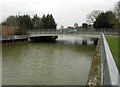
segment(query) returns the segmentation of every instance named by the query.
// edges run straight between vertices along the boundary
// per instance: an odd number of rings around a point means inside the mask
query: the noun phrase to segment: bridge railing
[[[102,53],[101,58],[101,65],[102,63],[101,67],[102,71],[102,76],[101,74],[102,78],[102,80],[101,78],[102,82],[102,85],[109,85],[110,87],[117,86],[118,86],[118,76],[119,72],[118,74],[118,69],[114,60],[111,52],[105,37],[103,33],[101,33],[102,40],[101,43],[101,53],[102,51],[101,55]]]
[[[109,29],[105,29],[108,31],[106,31],[103,29],[97,29],[99,30],[95,29],[91,30],[92,29],[64,29],[60,30],[59,28],[59,30],[53,29],[31,29],[33,30],[28,30],[28,33],[31,34],[99,34],[102,32],[100,31],[105,32],[103,33],[108,35],[111,34],[116,34],[119,32],[112,31]]]
[[[14,35],[12,36],[2,36],[0,40],[11,40],[14,39],[12,40],[17,39],[21,39],[28,38],[30,36],[28,35]]]
[[[31,34],[53,34],[58,33],[60,32],[54,29],[35,29],[33,30],[28,30],[28,33]]]

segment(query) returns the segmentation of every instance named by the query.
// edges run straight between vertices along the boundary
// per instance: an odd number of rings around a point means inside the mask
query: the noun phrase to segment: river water
[[[8,46],[3,46],[2,49],[2,84],[5,85],[85,85],[87,81],[91,63],[93,55],[95,50],[95,46],[91,45],[81,45],[81,39],[77,37],[71,36],[73,37],[67,36],[62,36],[57,39],[56,43],[48,43],[44,42],[38,43],[31,43],[19,44]]]

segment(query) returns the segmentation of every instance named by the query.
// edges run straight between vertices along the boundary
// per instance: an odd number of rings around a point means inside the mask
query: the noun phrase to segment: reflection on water
[[[91,61],[95,48],[96,47],[91,45],[85,46],[83,46],[77,43],[77,44],[72,43],[75,42],[75,38],[76,39],[78,43],[80,41],[74,37],[63,37],[65,36],[58,38],[57,42],[55,43],[32,43],[16,45],[8,46],[3,46],[3,52],[2,50],[3,60],[3,71],[2,69],[3,77],[3,85],[85,85],[86,83],[90,67]],[[74,39],[69,39],[72,38]]]

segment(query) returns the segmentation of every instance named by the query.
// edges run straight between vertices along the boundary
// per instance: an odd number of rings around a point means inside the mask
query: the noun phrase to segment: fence
[[[103,33],[101,33],[102,38],[101,45],[101,49],[102,53],[101,58],[101,62],[102,66],[101,64],[102,68],[101,66],[102,72],[102,76],[101,74],[102,78],[102,85],[109,85],[109,87],[113,87],[118,86],[118,75],[119,75],[117,67],[114,60],[111,52],[105,37]]]

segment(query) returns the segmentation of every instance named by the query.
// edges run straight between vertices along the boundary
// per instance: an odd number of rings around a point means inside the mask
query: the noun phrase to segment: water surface
[[[87,81],[88,75],[90,69],[90,65],[92,60],[93,53],[94,55],[95,46],[91,45],[87,45],[83,46],[82,45],[78,43],[76,45],[76,40],[67,40],[67,38],[66,37],[62,37],[58,39],[56,43],[29,43],[16,45],[8,46],[3,46],[2,55],[3,58],[2,59],[3,66],[1,67],[3,68],[2,73],[3,74],[2,76],[3,82],[2,80],[3,85],[85,85]],[[78,42],[79,42],[78,38],[77,41]]]

